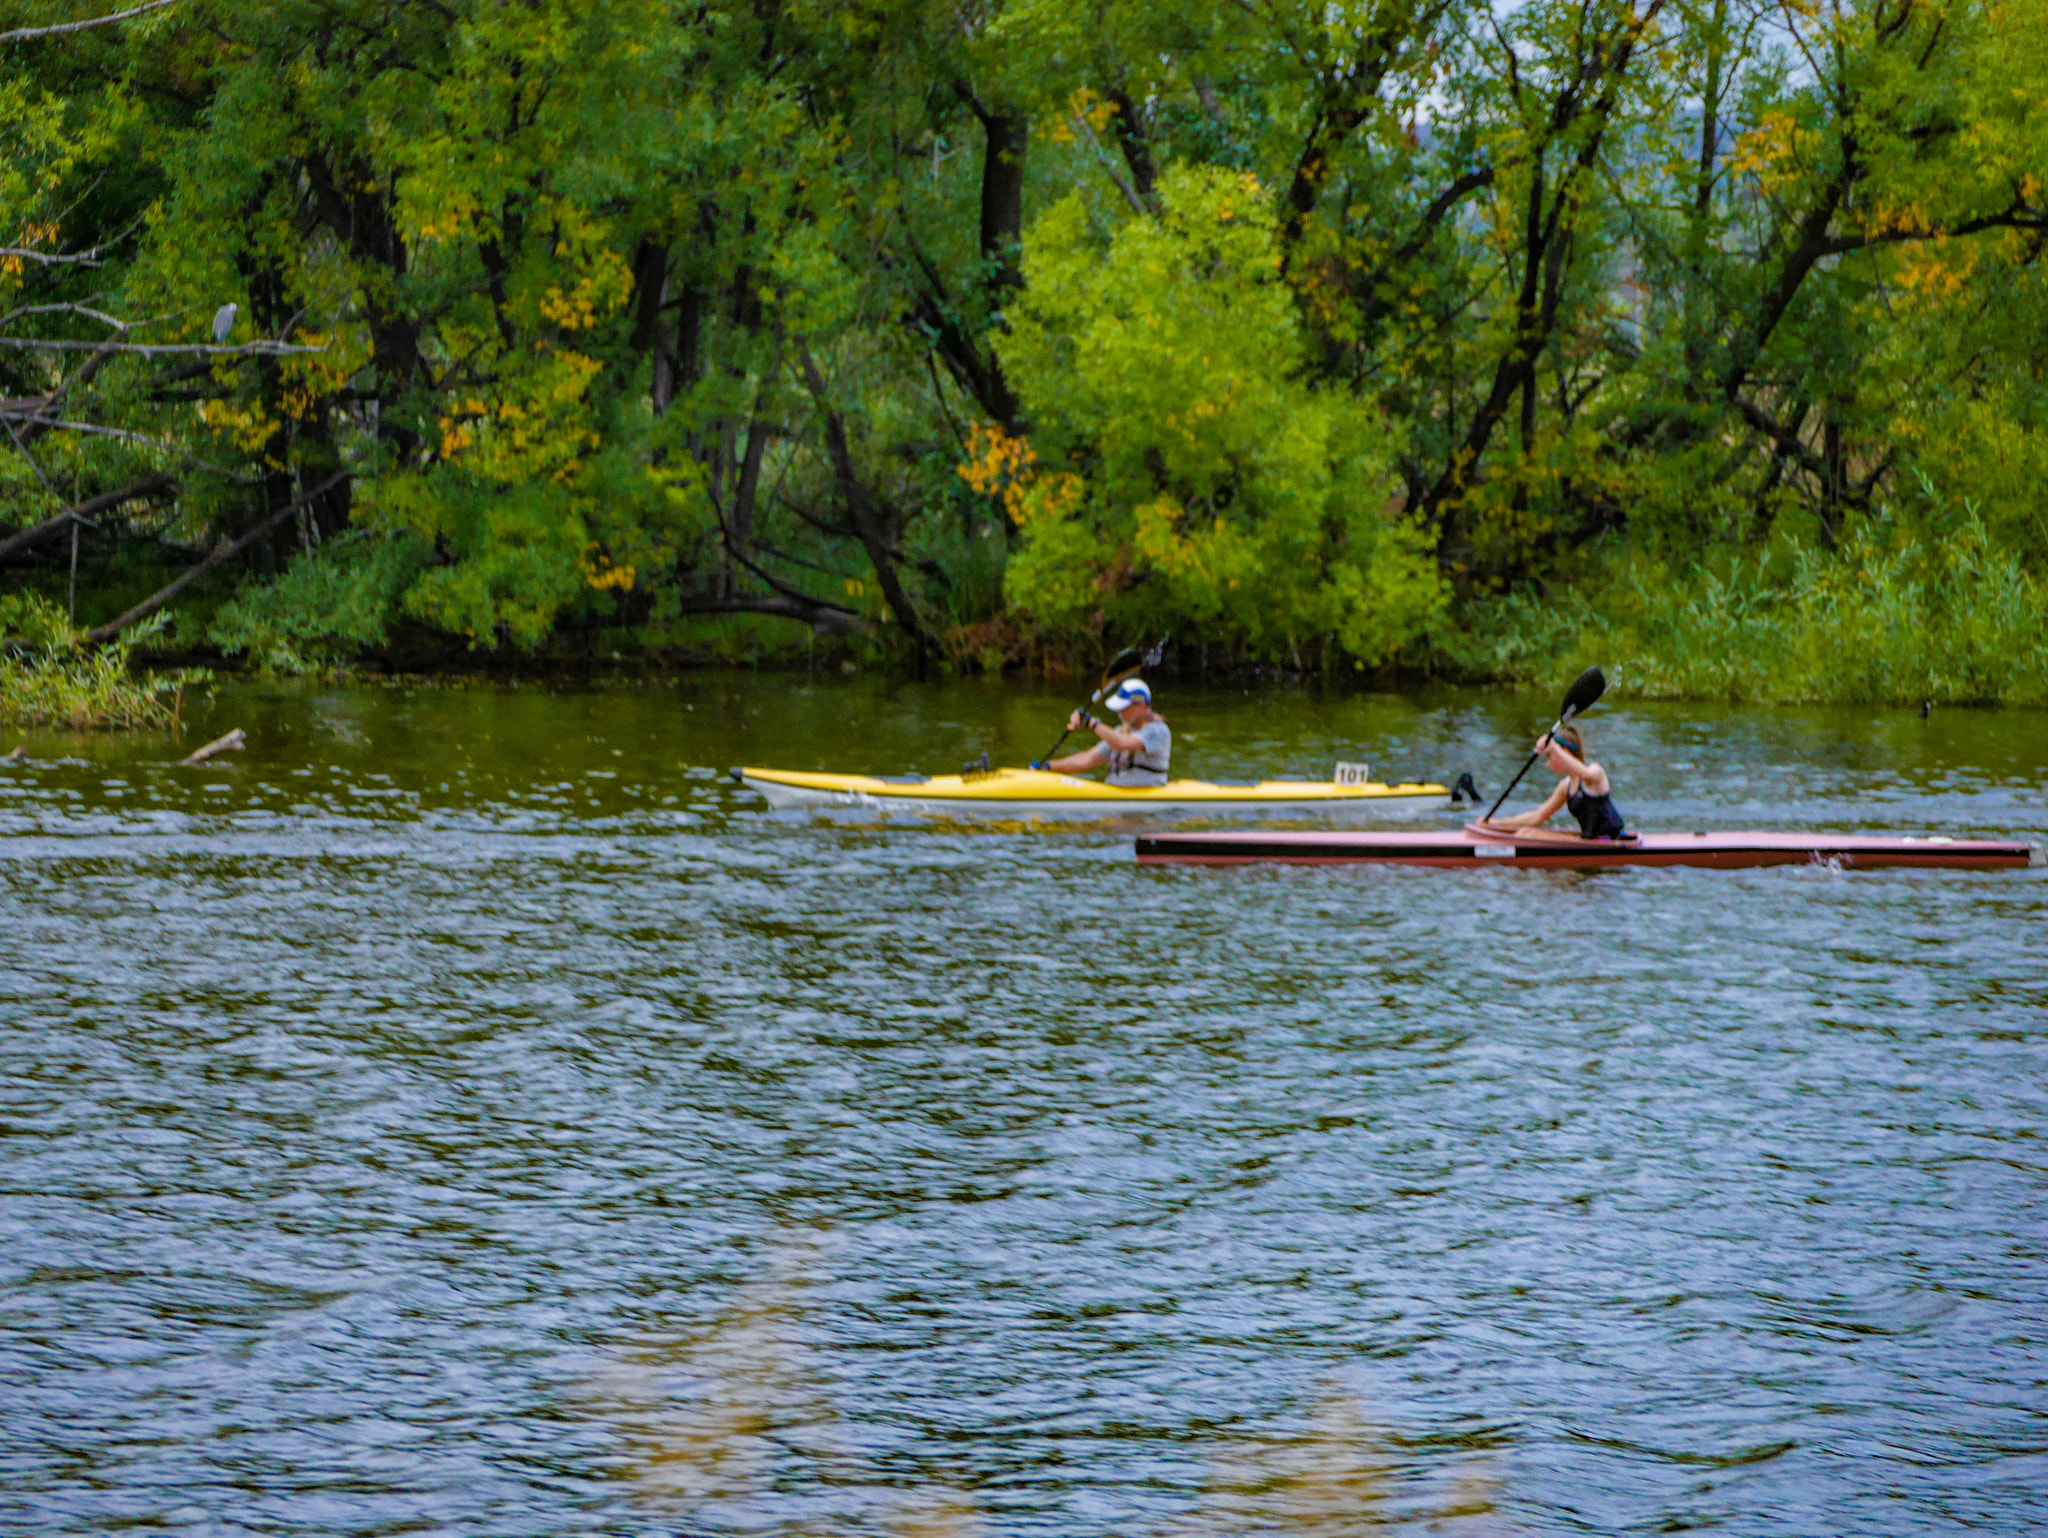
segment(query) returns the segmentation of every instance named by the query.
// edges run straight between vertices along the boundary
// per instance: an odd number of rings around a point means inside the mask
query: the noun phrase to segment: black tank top
[[[1610,794],[1594,795],[1581,788],[1568,793],[1566,808],[1578,822],[1584,837],[1615,839],[1629,837],[1623,819]]]

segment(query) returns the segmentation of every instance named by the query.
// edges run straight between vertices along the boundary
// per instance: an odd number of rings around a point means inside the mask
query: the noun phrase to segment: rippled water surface
[[[0,1529],[23,1532],[1157,1534],[1431,1532],[2032,1533],[2048,1527],[2047,883],[2041,873],[1136,869],[1127,829],[923,828],[768,813],[722,774],[730,763],[944,772],[985,748],[1012,763],[1043,752],[1060,705],[1034,687],[715,673],[613,688],[221,689],[182,742],[33,736],[0,784]],[[2041,838],[2048,829],[2048,717],[2028,713],[1752,712],[1602,705],[1588,734],[1638,826],[1921,830]],[[1473,695],[1365,696],[1163,686],[1184,773],[1324,773],[1333,757],[1498,787],[1553,702]],[[250,750],[180,770],[177,755],[236,724]]]

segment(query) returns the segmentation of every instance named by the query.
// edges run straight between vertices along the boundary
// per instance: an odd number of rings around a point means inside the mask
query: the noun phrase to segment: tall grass
[[[0,598],[0,723],[16,726],[67,726],[77,730],[167,728],[178,725],[183,685],[205,675],[188,672],[137,678],[130,669],[132,648],[160,633],[168,618],[159,614],[130,630],[116,643],[90,649],[81,645],[62,608],[37,593],[15,593]]]
[[[1649,564],[1632,565],[1591,590],[1553,597],[1519,593],[1480,612],[1470,633],[1446,649],[1462,670],[1544,684],[1560,684],[1590,662],[1601,662],[1618,686],[1639,697],[1793,703],[2048,704],[2048,587],[2027,573],[2017,554],[1996,544],[1974,509],[1945,530],[1911,529],[1879,516],[1849,532],[1832,552],[1802,542],[1742,559],[1719,571],[1703,566],[1679,575]]]

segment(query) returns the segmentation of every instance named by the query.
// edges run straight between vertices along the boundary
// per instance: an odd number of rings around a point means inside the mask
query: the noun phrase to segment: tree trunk
[[[1020,260],[1025,169],[1028,146],[1029,118],[1022,110],[989,109],[970,95],[969,100],[986,133],[981,191],[979,241],[987,289],[996,304],[1023,287]]]
[[[1149,143],[1149,135],[1137,104],[1122,86],[1114,86],[1105,91],[1105,98],[1117,108],[1113,123],[1121,150],[1131,174],[1133,190],[1150,207],[1157,174]]]
[[[629,344],[637,352],[651,356],[650,400],[655,417],[664,414],[673,395],[676,345],[672,327],[663,313],[668,300],[669,247],[664,243],[648,236],[639,243],[633,260],[635,325]]]
[[[885,598],[898,623],[919,647],[920,660],[930,636],[903,586],[867,490],[855,472],[843,419],[828,403],[825,384],[807,348],[801,353],[807,381],[825,418],[829,455],[849,516],[874,569]]]

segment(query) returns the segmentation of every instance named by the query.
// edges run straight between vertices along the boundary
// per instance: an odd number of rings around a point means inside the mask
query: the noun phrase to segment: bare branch
[[[849,516],[866,551],[889,606],[902,628],[922,647],[930,637],[907,592],[903,589],[877,518],[875,506],[853,465],[843,416],[830,404],[827,387],[807,346],[799,342],[798,350],[808,385],[825,422],[829,459]]]
[[[710,595],[685,595],[678,602],[679,612],[686,614],[753,613],[786,618],[810,625],[815,632],[847,634],[860,617],[833,606],[778,596],[737,595],[729,597]]]
[[[1093,150],[1095,159],[1135,213],[1142,217],[1149,216],[1154,212],[1130,183],[1117,171],[1104,147],[1085,116],[1079,112],[1068,115],[1070,124]]]
[[[0,412],[0,419],[10,423],[17,422],[43,430],[69,431],[98,436],[105,436],[168,452],[179,452],[174,445],[136,433],[89,423],[69,421],[40,415],[22,415]]]
[[[93,18],[67,23],[36,28],[24,28],[0,34],[0,44],[26,41],[82,31],[125,20],[164,8],[177,0],[150,0],[146,4],[127,10]]]
[[[822,609],[836,610],[849,615],[857,615],[858,611],[839,603],[815,597],[791,585],[784,583],[737,551],[728,539],[725,553],[780,595]]]
[[[48,340],[0,336],[0,345],[34,351],[111,353],[151,356],[268,357],[325,352],[329,345],[310,346],[264,341],[230,347],[207,344],[141,344]]]
[[[21,306],[0,317],[0,325],[9,325],[18,319],[28,316],[52,314],[80,315],[124,332],[131,329],[131,324],[148,324],[124,322],[117,318],[84,305],[69,303]]]
[[[36,262],[45,265],[77,265],[96,267],[103,265],[96,258],[96,251],[81,253],[48,253],[26,248],[0,247],[0,259],[11,258]]]
[[[0,560],[4,560],[42,538],[58,531],[73,520],[82,520],[131,500],[154,495],[159,492],[176,490],[177,482],[171,475],[158,473],[114,492],[109,492],[67,508],[38,524],[13,534],[0,543]]]
[[[6,424],[9,436],[15,448],[28,464],[47,494],[55,496],[55,491],[44,472],[29,451],[15,427],[13,419],[8,418]]]

